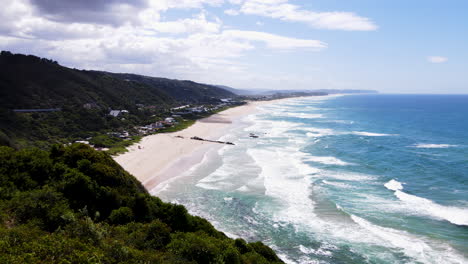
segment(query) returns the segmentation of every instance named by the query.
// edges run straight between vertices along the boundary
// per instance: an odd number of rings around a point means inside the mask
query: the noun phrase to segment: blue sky
[[[52,58],[67,66],[88,69],[97,69],[118,72],[127,72],[227,85],[238,88],[285,89],[375,89],[385,93],[468,93],[468,1],[402,0],[383,1],[359,0],[123,0],[86,0],[82,1],[60,0],[47,1],[35,0],[4,0],[4,7],[0,12],[0,19],[5,22],[0,25],[0,49]]]

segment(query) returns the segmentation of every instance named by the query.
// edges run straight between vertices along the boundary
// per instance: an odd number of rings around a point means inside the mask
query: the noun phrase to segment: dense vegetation
[[[183,81],[137,75],[133,74],[112,74],[114,77],[129,81],[145,84],[151,87],[158,87],[177,101],[183,104],[202,103],[216,103],[218,98],[233,97],[233,93],[225,89],[223,89],[217,86],[202,84],[187,80]]]
[[[64,143],[101,134],[110,131],[128,130],[135,126],[153,122],[168,115],[171,107],[189,103],[194,104],[207,104],[219,102],[219,98],[234,96],[230,92],[213,86],[200,84],[188,81],[181,81],[132,75],[72,69],[64,67],[53,61],[29,55],[29,56],[2,51],[0,55],[0,144],[20,148],[33,145],[43,148],[49,147],[51,143]],[[12,109],[52,109],[61,109],[56,112],[15,113]],[[119,110],[129,110],[127,114],[117,117],[109,116],[110,109]]]
[[[222,233],[214,229],[210,223],[201,218],[189,215],[183,206],[161,202],[159,198],[150,196],[136,179],[125,171],[105,153],[98,152],[83,144],[74,144],[66,147],[57,144],[48,151],[33,149],[14,150],[8,147],[0,147],[0,263],[234,263],[282,263],[271,249],[260,242],[248,243],[241,239],[229,239]]]

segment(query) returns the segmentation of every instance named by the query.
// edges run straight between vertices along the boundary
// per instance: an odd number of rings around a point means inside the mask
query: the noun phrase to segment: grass
[[[127,152],[128,151],[127,147],[139,142],[142,138],[141,136],[132,136],[130,140],[124,140],[117,142],[112,146],[109,147],[109,151],[108,149],[106,152],[111,155],[115,155]]]
[[[174,126],[162,129],[155,133],[170,133],[180,131],[185,129],[189,127],[195,123],[196,121],[196,119],[189,119],[185,120],[186,119],[178,121],[178,124],[174,125]]]

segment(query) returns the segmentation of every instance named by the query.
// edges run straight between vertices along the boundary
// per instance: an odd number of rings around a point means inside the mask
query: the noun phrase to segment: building
[[[110,115],[116,117],[120,115],[121,114],[127,113],[128,115],[129,111],[125,110],[111,110],[109,114]]]
[[[173,110],[180,110],[188,107],[191,105],[183,105],[183,106],[172,108],[170,109]]]
[[[172,117],[167,117],[166,119],[165,117],[165,122],[168,123],[174,123],[175,121],[176,120]]]
[[[161,122],[156,122],[149,125],[149,127],[153,129],[157,129],[165,127],[163,126],[165,125]]]

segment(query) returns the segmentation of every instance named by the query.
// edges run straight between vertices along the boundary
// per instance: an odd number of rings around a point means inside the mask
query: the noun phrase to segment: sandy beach
[[[122,167],[132,174],[144,185],[147,190],[151,190],[161,183],[179,175],[201,161],[204,155],[209,149],[223,146],[222,144],[193,140],[189,138],[195,136],[210,140],[218,140],[226,131],[232,127],[236,120],[255,112],[258,106],[264,104],[273,103],[273,101],[262,101],[260,102],[250,102],[245,105],[232,108],[206,118],[198,120],[195,124],[186,129],[177,132],[169,133],[157,134],[144,137],[139,143],[129,147],[129,151],[114,158]]]

